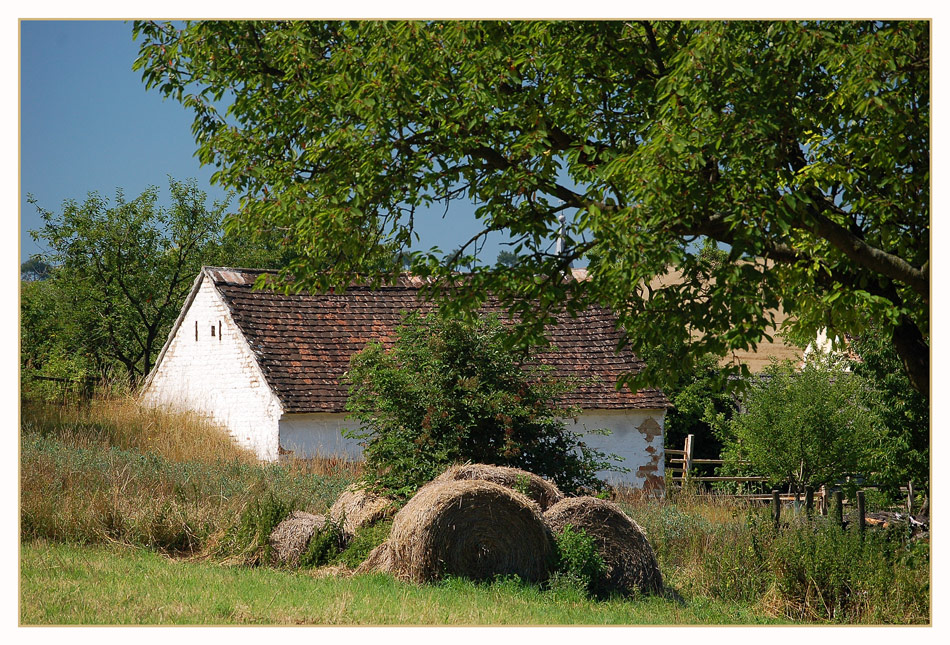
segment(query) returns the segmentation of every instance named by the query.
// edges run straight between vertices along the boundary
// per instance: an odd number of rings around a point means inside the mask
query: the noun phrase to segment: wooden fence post
[[[844,523],[843,512],[843,505],[842,492],[839,490],[834,492],[833,497],[833,518],[842,528]]]
[[[863,536],[865,529],[865,493],[862,489],[857,492],[857,505],[858,525],[860,534]]]
[[[779,489],[773,489],[772,494],[773,516],[775,529],[778,530],[780,527],[781,503]]]
[[[914,492],[913,487],[913,482],[908,480],[908,490],[906,503],[908,515],[913,515]]]
[[[692,466],[694,439],[694,434],[689,434],[686,438],[684,448],[684,480],[688,479]]]
[[[814,511],[814,488],[811,486],[805,486],[805,508],[807,517],[810,519],[813,517]]]

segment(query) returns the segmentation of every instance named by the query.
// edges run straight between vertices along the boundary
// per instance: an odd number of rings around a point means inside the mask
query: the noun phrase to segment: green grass
[[[548,590],[503,581],[487,586],[456,580],[436,586],[409,586],[381,576],[317,579],[312,570],[287,571],[272,566],[267,539],[274,525],[294,508],[322,514],[359,472],[335,461],[259,464],[237,452],[196,450],[207,428],[186,417],[158,416],[106,401],[86,409],[24,407],[20,441],[21,619],[24,623],[281,624],[738,624],[784,620],[804,624],[926,624],[930,622],[930,543],[895,531],[871,531],[863,538],[854,530],[843,531],[826,521],[807,522],[791,514],[786,528],[775,533],[765,508],[746,508],[705,496],[679,494],[668,500],[623,499],[620,504],[641,525],[655,551],[666,587],[685,600],[665,598],[594,601],[567,583]],[[314,553],[313,560],[355,567],[387,536],[391,523],[383,523],[362,531],[343,553]],[[161,435],[168,425],[182,424]]]
[[[20,624],[28,625],[93,624],[173,624],[454,625],[628,625],[651,624],[759,624],[779,621],[756,615],[742,605],[699,599],[683,602],[662,598],[597,602],[570,591],[549,591],[507,580],[484,586],[456,579],[437,585],[410,585],[382,575],[321,579],[308,572],[290,572],[267,568],[226,567],[210,563],[176,560],[147,550],[112,546],[81,546],[38,541],[21,546]]]

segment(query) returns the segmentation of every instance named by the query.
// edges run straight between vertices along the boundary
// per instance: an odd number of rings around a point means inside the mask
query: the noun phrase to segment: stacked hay
[[[316,515],[295,510],[289,517],[276,526],[269,537],[269,543],[273,550],[274,558],[280,563],[295,567],[299,565],[300,560],[315,532],[320,530],[327,524],[324,515]]]
[[[422,488],[395,516],[389,540],[372,552],[357,572],[382,571],[414,582],[427,582],[454,575],[477,580],[490,579],[497,575],[517,575],[530,583],[546,579],[554,547],[552,535],[542,519],[540,507],[526,496],[495,483],[481,480],[432,481]]]
[[[363,487],[359,482],[346,488],[329,510],[329,520],[340,526],[345,540],[351,540],[359,528],[376,522],[389,516],[394,510],[393,502],[388,498],[379,496]]]
[[[565,497],[555,485],[537,475],[521,469],[483,464],[453,466],[433,481],[478,480],[493,482],[514,490],[525,493],[528,497],[538,503],[542,512],[561,500]]]
[[[642,593],[661,593],[663,588],[661,575],[654,552],[639,526],[614,503],[591,497],[567,498],[544,512],[544,520],[555,534],[560,533],[568,523],[575,529],[582,529],[593,538],[607,569],[604,577],[593,588],[596,593],[608,594],[615,591],[628,596],[638,591]]]

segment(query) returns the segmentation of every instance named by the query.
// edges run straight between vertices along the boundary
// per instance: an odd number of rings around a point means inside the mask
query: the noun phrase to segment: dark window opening
[[[215,335],[215,328],[213,324],[211,327],[211,336],[214,337]]]

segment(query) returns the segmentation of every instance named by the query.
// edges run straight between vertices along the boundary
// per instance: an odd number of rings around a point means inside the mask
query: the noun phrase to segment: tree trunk
[[[929,370],[930,348],[916,324],[907,316],[903,314],[899,325],[894,329],[892,337],[894,345],[913,388],[929,399]]]

